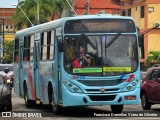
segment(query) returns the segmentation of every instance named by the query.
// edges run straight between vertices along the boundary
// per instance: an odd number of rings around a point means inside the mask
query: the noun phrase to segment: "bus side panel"
[[[40,91],[41,101],[47,104],[49,103],[48,96],[48,84],[50,80],[52,84],[52,85],[52,89],[54,85],[53,84],[54,84],[54,80],[52,78],[52,71],[53,73],[52,69],[52,65],[53,61],[48,61],[46,62],[40,62],[40,67],[39,65],[40,70],[39,68],[40,74],[40,81],[39,79]]]
[[[25,62],[23,64],[23,70],[24,78],[23,76],[24,80],[25,82],[26,80],[26,84],[28,89],[28,98],[31,100],[36,100],[35,91],[34,77],[33,70],[33,63]],[[22,84],[23,86],[23,83]]]

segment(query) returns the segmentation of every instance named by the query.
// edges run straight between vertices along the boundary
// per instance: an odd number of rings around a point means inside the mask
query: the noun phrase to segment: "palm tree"
[[[146,60],[147,65],[151,64],[152,63],[160,63],[160,51],[150,51],[148,56]]]
[[[48,21],[49,19],[54,20],[54,19],[56,15],[59,19],[61,15],[64,8],[65,7],[67,7],[67,2],[64,0],[25,0],[23,4],[21,2],[21,7],[22,9],[27,15],[30,20],[35,26],[37,23],[37,2],[39,2],[39,20],[38,22],[40,23],[44,23]],[[20,9],[16,9],[16,13],[14,17],[13,17],[16,23],[17,23],[16,26],[18,30],[23,28],[26,27],[30,27],[31,25],[24,15]]]

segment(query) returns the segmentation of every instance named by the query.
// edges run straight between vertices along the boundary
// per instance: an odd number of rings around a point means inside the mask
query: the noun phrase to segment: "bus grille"
[[[114,89],[105,89],[105,93],[106,91],[109,92],[117,92],[121,89],[116,88]],[[100,89],[86,89],[87,92],[101,92]]]
[[[126,79],[119,80],[117,79],[115,80],[79,80],[77,81],[87,86],[112,86],[117,85],[125,81]]]
[[[110,95],[98,96],[94,96],[96,95],[92,96],[90,95],[89,97],[91,101],[113,101],[115,99],[116,95]]]

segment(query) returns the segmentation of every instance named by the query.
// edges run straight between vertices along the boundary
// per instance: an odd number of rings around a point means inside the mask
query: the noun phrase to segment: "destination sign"
[[[136,30],[135,26],[132,20],[128,20],[124,19],[126,20],[118,19],[96,19],[92,20],[71,20],[66,22],[64,31],[65,31],[66,34],[80,33],[93,32],[105,32],[114,33],[125,32],[129,33],[137,31]]]

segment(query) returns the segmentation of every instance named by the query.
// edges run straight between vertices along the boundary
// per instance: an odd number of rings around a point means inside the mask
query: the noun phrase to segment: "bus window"
[[[33,53],[34,41],[34,35],[32,35],[31,38],[30,51],[30,61],[33,61]]]
[[[14,54],[14,62],[18,62],[18,55],[19,43],[19,39],[15,39],[15,43]]]
[[[24,46],[23,57],[23,61],[29,61],[30,59],[30,48],[31,36],[27,36],[25,37],[24,38]]]
[[[50,31],[48,32],[47,33],[47,59],[50,59],[50,50],[51,38],[51,31]]]
[[[53,60],[54,58],[54,33],[55,35],[54,31],[55,30],[51,31],[51,39],[50,52],[50,58],[48,59]]]
[[[44,35],[43,40],[44,38],[42,49],[42,60],[46,60],[47,58],[47,32],[45,32]]]
[[[40,53],[41,56],[40,58],[42,61],[43,51],[44,39],[44,33],[42,33],[41,36],[41,55]]]

